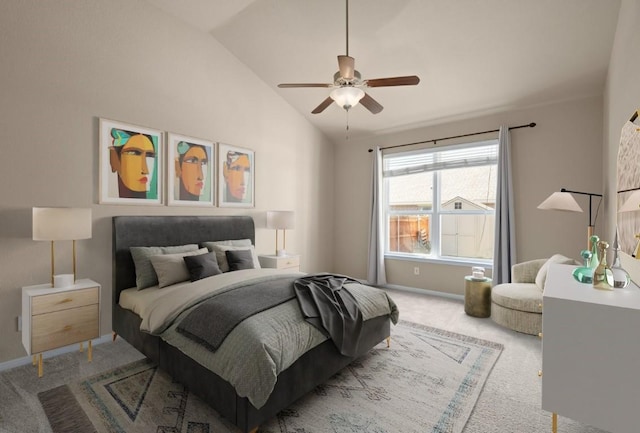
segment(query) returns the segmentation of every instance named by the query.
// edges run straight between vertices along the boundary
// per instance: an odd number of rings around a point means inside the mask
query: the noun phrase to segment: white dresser
[[[615,433],[638,433],[639,429],[640,391],[640,289],[632,283],[627,288],[604,291],[594,289],[591,285],[579,283],[573,279],[571,273],[575,266],[554,264],[550,266],[543,296],[542,409]]]

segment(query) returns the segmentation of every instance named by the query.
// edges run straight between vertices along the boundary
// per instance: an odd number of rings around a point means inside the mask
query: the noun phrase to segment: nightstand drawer
[[[285,257],[279,260],[278,261],[278,268],[283,269],[291,268],[295,267],[299,267],[299,259],[298,255],[293,257]]]
[[[31,330],[31,353],[38,353],[76,343],[80,341],[87,341],[99,337],[98,308],[98,303],[91,305],[79,307],[69,310],[58,311],[50,313],[37,315],[32,316]]]
[[[31,313],[35,316],[40,314],[54,312],[94,304],[98,304],[99,299],[99,287],[94,287],[80,290],[75,290],[32,297]]]

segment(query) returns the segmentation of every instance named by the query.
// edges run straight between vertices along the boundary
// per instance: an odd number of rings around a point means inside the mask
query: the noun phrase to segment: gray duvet
[[[240,397],[247,397],[256,408],[262,407],[268,398],[276,383],[278,374],[286,369],[303,354],[326,340],[325,336],[317,329],[305,321],[296,298],[247,318],[232,330],[218,349],[214,352],[184,336],[176,329],[180,323],[198,304],[214,294],[228,290],[228,287],[220,287],[215,276],[197,282],[199,294],[192,297],[198,301],[180,302],[184,308],[179,312],[175,313],[165,306],[161,308],[167,311],[167,321],[158,326],[156,330],[163,340],[177,348],[233,385]],[[363,319],[366,320],[383,315],[389,315],[393,324],[397,323],[398,317],[397,307],[384,291],[360,284],[345,284],[345,288],[353,295],[362,311]],[[234,282],[228,285],[234,287],[281,277],[287,274],[266,272],[261,276],[259,270],[232,271]],[[214,288],[210,295],[205,295],[202,281],[211,280],[209,284]],[[215,321],[215,315],[209,319]]]

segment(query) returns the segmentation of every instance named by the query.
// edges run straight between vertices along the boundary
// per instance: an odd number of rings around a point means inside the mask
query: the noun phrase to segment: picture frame
[[[215,207],[216,186],[215,180],[216,170],[216,155],[215,142],[169,132],[167,132],[167,205]]]
[[[110,204],[159,205],[163,205],[163,176],[164,132],[159,130],[117,121],[99,118],[99,204]]]
[[[255,207],[255,156],[254,151],[246,148],[234,146],[222,143],[218,143],[218,203],[220,207]]]

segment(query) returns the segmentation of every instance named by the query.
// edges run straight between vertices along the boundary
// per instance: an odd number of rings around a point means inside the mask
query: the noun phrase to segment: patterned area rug
[[[285,410],[259,429],[264,433],[371,433],[419,432],[458,433],[463,430],[486,380],[502,349],[500,344],[402,321],[398,326],[393,327],[391,347],[383,343]],[[56,430],[56,421],[62,419],[68,424],[76,419],[80,426],[88,418],[97,432],[165,432],[202,433],[237,432],[236,428],[218,416],[213,410],[172,380],[152,363],[141,360],[76,383],[50,390],[38,395],[55,433],[69,427]],[[68,401],[69,390],[76,400],[76,406]],[[56,407],[57,400],[64,403]]]

